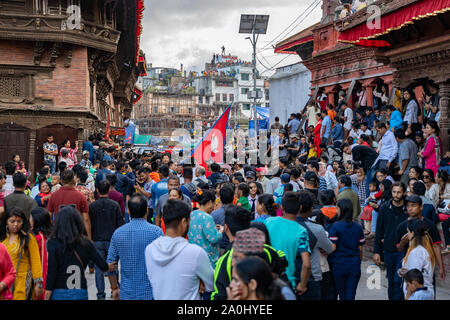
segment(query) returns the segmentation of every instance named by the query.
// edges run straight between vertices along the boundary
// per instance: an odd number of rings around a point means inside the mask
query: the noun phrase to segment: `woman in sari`
[[[442,149],[442,144],[438,136],[439,134],[439,127],[436,121],[428,121],[424,129],[424,136],[426,140],[424,149],[417,155],[425,160],[425,169],[431,169],[436,176],[439,168],[439,164],[441,159]]]
[[[16,274],[13,263],[8,252],[7,248],[0,242],[0,300],[10,300],[13,298],[11,293],[9,289],[11,288],[16,278]]]
[[[320,158],[321,154],[320,143],[321,145],[321,139],[320,135],[322,122],[322,117],[321,113],[317,113],[316,116],[316,125],[314,129],[314,145],[316,148],[318,154],[318,158]]]
[[[43,286],[42,269],[38,243],[37,242],[35,236],[30,233],[30,224],[24,212],[18,208],[13,208],[4,215],[0,227],[0,241],[6,246],[16,271],[16,279],[13,285],[12,291],[14,300],[30,300],[32,295],[32,289],[34,285],[34,295],[40,297],[43,292]]]
[[[43,180],[39,186],[39,191],[40,191],[38,195],[36,195],[35,199],[39,207],[43,207],[46,208],[48,204],[49,200],[51,196],[51,185],[46,179],[44,182]]]

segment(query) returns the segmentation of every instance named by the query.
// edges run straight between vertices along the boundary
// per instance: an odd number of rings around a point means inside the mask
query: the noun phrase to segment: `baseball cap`
[[[423,202],[422,201],[421,197],[417,195],[409,195],[411,196],[407,196],[405,199],[406,202],[410,202],[417,203],[420,205],[422,205]]]
[[[256,176],[256,175],[254,171],[247,171],[246,175],[244,176],[247,178],[255,178]]]
[[[284,182],[289,182],[290,180],[290,175],[286,173],[283,173],[280,177],[281,181]]]
[[[294,134],[295,135],[291,135],[290,138],[292,139],[296,138],[294,139],[298,139],[298,136]]]
[[[84,155],[90,152],[88,150],[84,150],[82,154]]]

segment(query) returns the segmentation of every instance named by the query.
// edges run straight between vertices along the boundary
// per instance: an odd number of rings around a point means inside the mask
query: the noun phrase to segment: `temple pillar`
[[[439,136],[443,144],[443,151],[442,158],[449,149],[449,140],[450,120],[449,116],[450,98],[450,80],[441,83],[437,83],[439,84],[440,106],[439,104],[440,115],[439,124],[440,130],[440,134]]]
[[[371,86],[366,86],[366,102],[367,100],[366,106],[372,107],[374,106],[373,99],[373,94],[374,86],[370,85]]]

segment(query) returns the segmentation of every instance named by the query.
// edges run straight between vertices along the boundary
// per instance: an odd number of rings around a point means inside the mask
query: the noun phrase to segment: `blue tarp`
[[[134,139],[136,126],[135,125],[132,121],[128,121],[128,125],[125,128],[125,143],[128,144],[134,144]]]
[[[257,120],[258,124],[258,133],[260,129],[267,130],[269,129],[269,125],[270,109],[265,107],[256,107],[256,109],[258,116],[263,118],[264,119],[259,119]],[[249,136],[253,136],[254,124],[254,120],[249,120]]]

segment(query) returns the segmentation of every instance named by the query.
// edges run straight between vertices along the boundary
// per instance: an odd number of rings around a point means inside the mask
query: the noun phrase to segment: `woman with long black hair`
[[[30,220],[31,230],[35,237],[39,247],[39,252],[41,260],[43,280],[43,288],[45,288],[47,273],[48,251],[47,253],[46,244],[47,240],[51,233],[52,229],[51,219],[49,213],[45,208],[39,206],[34,208],[31,212]],[[45,296],[45,292],[42,292],[41,296],[37,297],[36,296],[36,300],[44,300]]]
[[[333,224],[330,230],[329,237],[333,245],[333,253],[328,257],[332,263],[332,271],[336,287],[340,300],[354,300],[356,295],[357,286],[361,276],[361,270],[362,248],[365,242],[364,232],[362,226],[357,222],[353,221],[353,207],[352,202],[348,199],[340,199],[337,203],[338,221]]]
[[[84,273],[89,261],[92,260],[103,272],[116,270],[118,264],[113,262],[108,265],[105,260],[101,257],[94,245],[87,237],[84,223],[80,214],[75,207],[68,205],[60,209],[56,218],[53,231],[47,242],[48,258],[47,280],[46,284],[45,300],[88,300],[87,283]]]
[[[437,174],[442,156],[443,149],[441,139],[440,141],[439,135],[440,129],[436,121],[431,121],[430,119],[427,123],[423,131],[424,133],[424,137],[426,140],[424,148],[418,153],[419,157],[423,158],[425,165],[425,169],[431,169],[433,172],[433,177]]]
[[[21,209],[15,207],[5,213],[0,226],[0,240],[6,247],[13,262],[17,276],[15,281],[11,290],[14,300],[30,300],[32,297],[32,290],[34,285],[35,296],[39,297],[43,291],[43,285],[42,270],[38,244],[34,235],[30,233],[30,223],[25,214]]]
[[[440,185],[435,182],[435,176],[433,170],[429,169],[425,169],[423,175],[423,181],[426,187],[426,190],[425,197],[432,201],[436,207],[439,205],[439,186]]]
[[[280,286],[277,284],[268,264],[264,260],[259,257],[248,257],[236,264],[232,270],[232,281],[227,289],[228,300],[285,300],[282,295]]]
[[[405,112],[403,122],[404,120],[403,126],[408,137],[414,140],[414,135],[416,131],[420,131],[422,129],[422,125],[420,124],[418,119],[421,113],[415,94],[414,90],[411,88],[407,88],[403,93],[403,98],[404,98],[402,107]]]
[[[433,297],[434,295],[433,276],[436,263],[436,259],[431,238],[428,233],[428,226],[421,219],[413,219],[408,221],[407,226],[409,245],[407,252],[402,262],[402,268],[407,270],[416,269],[420,270],[423,274],[425,285],[432,295]],[[406,283],[403,286],[405,297],[406,299],[410,298],[406,289]]]
[[[216,263],[219,258],[219,245],[223,235],[223,226],[217,227],[211,214],[214,208],[215,202],[215,193],[210,190],[197,192],[192,199],[199,203],[199,209],[192,212],[190,218],[189,230],[188,235],[189,243],[195,244],[203,248],[207,253],[213,268],[215,268]]]
[[[261,222],[270,217],[274,217],[276,216],[276,212],[279,206],[275,203],[273,195],[269,194],[263,194],[258,197],[256,208],[259,217],[255,220]]]

